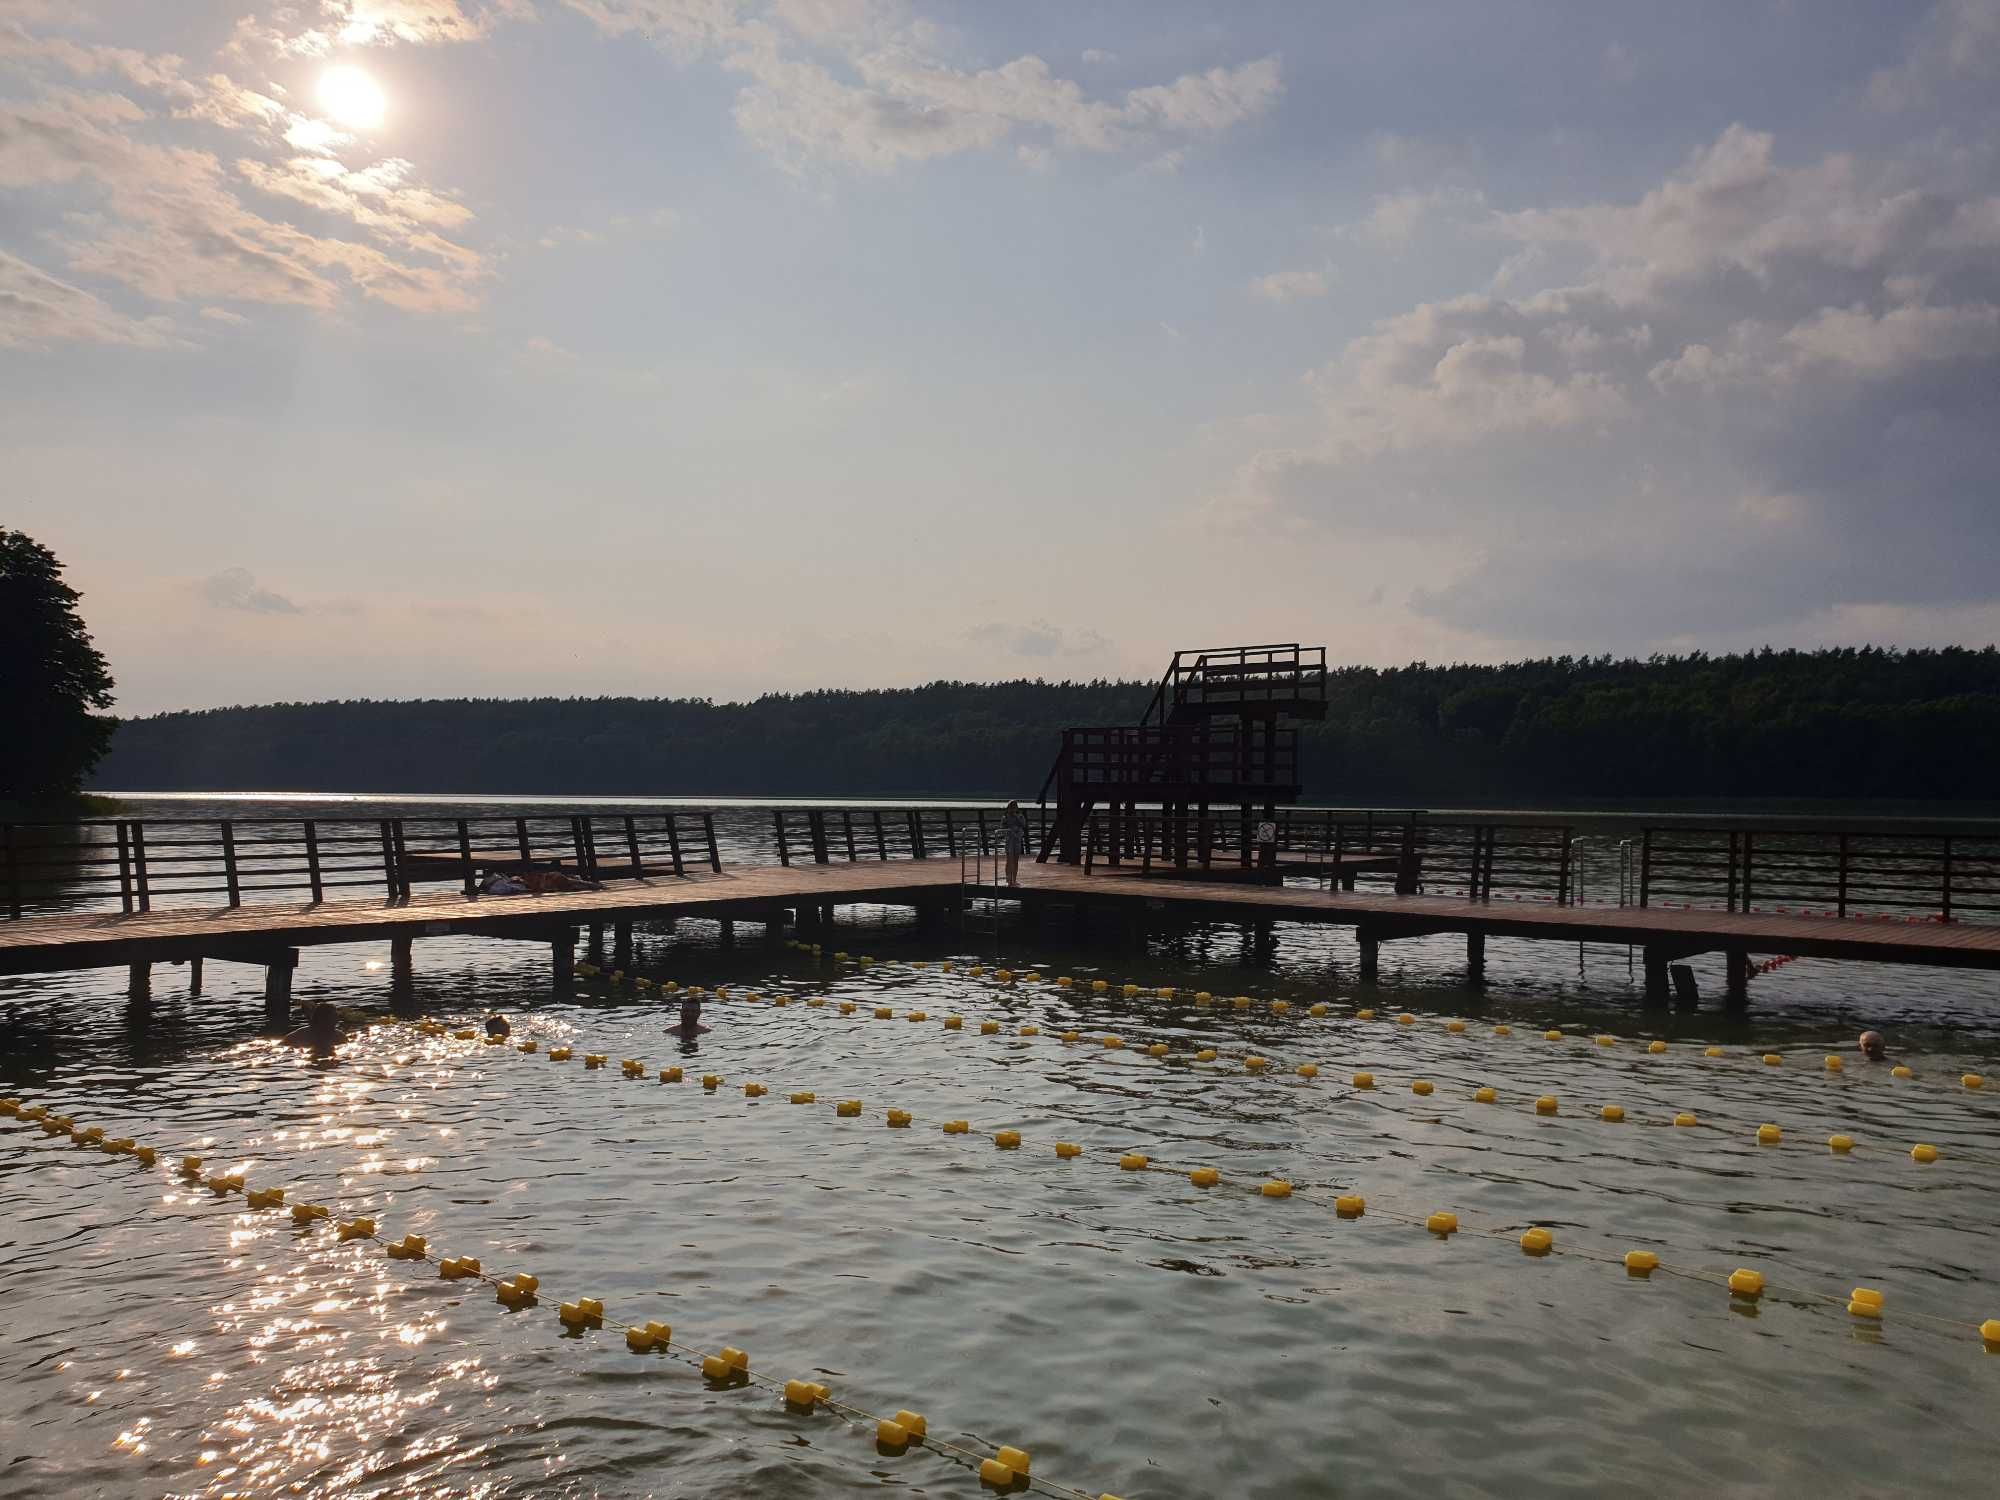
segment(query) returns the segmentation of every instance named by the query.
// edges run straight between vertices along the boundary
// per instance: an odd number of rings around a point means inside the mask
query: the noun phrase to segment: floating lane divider
[[[1095,995],[1116,994],[1121,998],[1172,1001],[1187,993],[1172,986],[1145,985],[1095,978],[1084,981],[1061,975],[1050,982],[1039,971],[955,965],[952,961],[881,961],[840,951],[831,956],[836,962],[868,969],[879,964],[886,968],[990,979],[999,987],[1048,985],[1057,990],[1086,989]],[[1278,998],[1263,1000],[1246,995],[1225,997],[1197,990],[1192,995],[1195,1006],[1264,1011],[1281,1017],[1290,1014],[1299,1019],[1329,1017],[1337,1004],[1355,1020],[1376,1020],[1378,1009],[1344,1000],[1299,1002]],[[1505,1023],[1474,1030],[1460,1017],[1428,1023],[1405,1011],[1394,1018],[1400,1025],[1441,1024],[1445,1032],[1494,1039],[1527,1038]],[[1984,1090],[1986,1081],[1980,1072],[1964,1072],[1955,1079],[1960,1096]],[[609,973],[587,962],[578,965],[577,973],[615,983],[624,982],[623,970]],[[1675,1045],[1654,1037],[1644,1047],[1649,1056],[1691,1050],[1692,1044]],[[1551,1028],[1539,1033],[1543,1040],[1559,1043],[1585,1039],[1577,1033]],[[1843,1057],[1826,1053],[1821,1070],[1830,1075],[1847,1074]],[[1708,1043],[1701,1048],[1705,1059],[1718,1060],[1745,1055]],[[1920,1078],[1908,1065],[1898,1064],[1890,1068],[1889,1077],[1908,1084]],[[819,958],[822,946],[789,939],[787,946]],[[1619,1038],[1599,1034],[1592,1039],[1601,1047],[1619,1046]],[[1765,1053],[1760,1058],[1768,1066],[1782,1066],[1780,1054]],[[667,994],[680,990],[678,984],[667,982],[656,986]],[[842,1014],[854,1013],[854,1002],[839,1002]],[[697,995],[706,993],[697,985],[686,992]],[[714,992],[726,1000],[730,991],[723,989]]]
[[[1623,1104],[1606,1103],[1586,1112],[1562,1115],[1555,1095],[1540,1095],[1530,1105],[1538,1116],[1616,1124],[1670,1125],[1720,1134],[1726,1124],[1762,1145],[1780,1145],[1783,1131],[1770,1123],[1711,1112],[1705,1120],[1685,1110],[1669,1110],[1660,1117],[1630,1116]],[[1136,1049],[1153,1058],[1203,1064],[1241,1064],[1242,1073],[1222,1076],[1275,1074],[1310,1082],[1320,1076],[1321,1066],[1314,1062],[1274,1064],[1272,1059],[1254,1053],[1223,1055],[1214,1047],[1178,1054],[1164,1041]],[[1922,1142],[1909,1150],[1909,1159],[1922,1166],[1945,1159],[2000,1168],[2000,1160],[1971,1149]],[[792,1003],[790,996],[719,987],[711,992],[692,985],[684,993],[713,995],[720,1000],[752,1005],[768,1002],[778,1008]],[[1057,1034],[1063,1043],[1100,1047],[1105,1054],[1128,1050],[1123,1037],[1067,1030]],[[1042,1027],[1029,1022],[1006,1032],[998,1020],[980,1019],[976,1029],[980,1035],[1031,1038],[1043,1035]],[[890,1006],[870,1006],[867,1013],[877,1020],[930,1021],[929,1012],[918,1009],[900,1013]],[[804,997],[805,1009],[830,1009],[838,1016],[860,1019],[860,1008],[852,1001],[829,1005],[823,997]],[[1501,1108],[1498,1092],[1489,1085],[1476,1085],[1461,1076],[1457,1081],[1470,1089],[1471,1102]],[[1849,1154],[1856,1144],[1853,1134],[1837,1131],[1827,1137],[1828,1148],[1836,1154]],[[1436,1091],[1433,1079],[1412,1078],[1408,1086],[1414,1097],[1431,1098]],[[943,1031],[964,1031],[966,1017],[953,1012],[938,1018]],[[1353,1087],[1373,1091],[1378,1083],[1372,1071],[1353,1074]],[[1393,1019],[1404,1029],[1418,1023],[1415,1016],[1404,1012]],[[1619,1045],[1616,1037],[1598,1035],[1595,1044],[1606,1049]],[[1465,1023],[1454,1019],[1446,1023],[1446,1031],[1464,1033]],[[1252,997],[1236,996],[1232,1008],[1249,1008]],[[1544,1034],[1550,1040],[1567,1040],[1570,1034],[1552,1030]],[[1376,1012],[1363,1008],[1356,1019],[1373,1021]],[[1204,992],[1196,995],[1197,1003],[1214,1000]],[[1502,1024],[1495,1031],[1511,1035],[1511,1028]],[[1289,1003],[1278,999],[1271,1006],[1289,1008]],[[1647,1052],[1665,1045],[1655,1039]],[[1315,1003],[1309,1011],[1323,1010],[1324,1003]],[[1373,1102],[1385,1106],[1379,1094]]]
[[[922,1446],[974,1473],[984,1485],[1010,1493],[1036,1492],[1069,1500],[1120,1500],[1117,1496],[1053,1482],[1033,1473],[1029,1451],[1005,1445],[990,1454],[930,1434],[925,1416],[905,1409],[890,1417],[834,1396],[827,1385],[795,1378],[783,1379],[752,1370],[747,1352],[729,1345],[711,1354],[674,1338],[671,1325],[656,1321],[630,1325],[608,1315],[601,1299],[583,1297],[557,1303],[556,1318],[564,1334],[577,1337],[600,1329],[622,1334],[627,1348],[637,1354],[665,1353],[700,1371],[711,1390],[755,1386],[776,1393],[795,1415],[823,1411],[874,1435],[878,1454],[897,1456]],[[496,1303],[511,1314],[539,1306],[541,1299],[539,1278],[527,1272],[503,1277],[484,1269],[478,1257],[437,1254],[426,1236],[407,1232],[400,1240],[390,1240],[373,1215],[340,1216],[329,1203],[287,1200],[289,1187],[249,1187],[243,1175],[209,1171],[207,1158],[185,1154],[173,1170],[183,1182],[209,1189],[218,1201],[238,1192],[248,1212],[286,1213],[301,1230],[331,1227],[337,1242],[380,1242],[388,1259],[436,1265],[440,1281],[474,1280],[494,1289]],[[148,1167],[158,1163],[161,1149],[125,1139],[106,1140],[102,1127],[85,1127],[40,1105],[0,1098],[0,1116],[38,1125],[49,1136],[68,1136],[75,1145],[132,1157]],[[0,1139],[33,1140],[26,1132],[8,1131]],[[1993,1329],[1996,1348],[2000,1348],[2000,1322]]]
[[[1448,1239],[1462,1231],[1485,1239],[1514,1240],[1525,1255],[1536,1258],[1559,1254],[1622,1267],[1629,1276],[1642,1278],[1658,1271],[1693,1282],[1726,1287],[1737,1301],[1754,1300],[1766,1289],[1763,1272],[1741,1267],[1728,1277],[1707,1268],[1666,1264],[1655,1249],[1640,1247],[1621,1255],[1556,1244],[1552,1231],[1537,1225],[1518,1235],[1510,1227],[1462,1225],[1455,1211],[1421,1213],[1387,1206],[1353,1190],[1300,1185],[1281,1178],[1251,1180],[1223,1174],[1215,1167],[1169,1164],[1141,1151],[1121,1151],[1115,1162],[1121,1172],[1161,1173],[1182,1178],[1198,1189],[1228,1188],[1267,1200],[1291,1199],[1296,1194],[1323,1201],[1330,1196],[1337,1219],[1359,1219],[1372,1210],[1377,1216]],[[1044,1150],[1063,1162],[1089,1155],[1084,1147],[1072,1141],[1029,1139],[1015,1128],[978,1132],[989,1136],[996,1151]],[[1879,1292],[1843,1297],[1798,1286],[1784,1293],[1791,1301],[1844,1306],[1856,1316],[1880,1322],[1884,1300]],[[2000,1354],[2000,1317],[1976,1324],[1926,1313],[1909,1313],[1913,1322],[1961,1337],[1971,1327],[1989,1353]],[[906,1130],[918,1120],[911,1111],[886,1109],[883,1122],[890,1129]],[[975,1132],[968,1120],[935,1121],[941,1135],[969,1136]],[[865,1101],[847,1099],[834,1104],[837,1118],[860,1118]],[[787,1096],[792,1104],[815,1104],[818,1091],[790,1091]],[[768,1084],[745,1084],[743,1094],[754,1099],[768,1094]],[[1535,1104],[1539,1113],[1555,1114],[1557,1100],[1546,1095]],[[718,1075],[707,1075],[703,1095],[717,1094],[723,1081]],[[644,1077],[648,1069],[634,1058],[628,1077]]]

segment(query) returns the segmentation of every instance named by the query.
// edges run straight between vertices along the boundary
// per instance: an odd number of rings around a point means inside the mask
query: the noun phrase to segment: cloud
[[[1264,300],[1279,303],[1326,296],[1329,285],[1329,274],[1322,270],[1295,270],[1269,273],[1252,281],[1249,288],[1252,295]]]
[[[177,342],[168,319],[131,319],[87,291],[56,278],[4,251],[0,251],[0,348],[40,349],[63,343],[88,343],[146,348],[169,347]]]
[[[1101,655],[1112,643],[1095,630],[1067,631],[1041,618],[1025,624],[987,623],[966,630],[966,638],[976,645],[1030,659],[1045,659]]]
[[[1868,98],[1877,108],[1890,112],[1920,108],[1935,102],[1946,89],[2000,77],[2000,0],[1940,0],[1916,27],[1905,59],[1870,76]]]
[[[301,608],[285,596],[257,587],[255,577],[243,567],[231,567],[202,580],[197,586],[198,591],[211,607],[271,615],[302,614]]]
[[[503,20],[533,20],[535,12],[530,0],[383,0],[322,0],[321,8],[342,45],[444,44],[470,42],[482,37]]]
[[[385,162],[356,173],[323,158],[273,164],[246,159],[236,164],[240,176],[255,187],[347,217],[376,237],[423,257],[413,262],[356,241],[317,235],[294,224],[265,218],[243,203],[212,153],[140,140],[148,113],[122,95],[49,91],[33,101],[0,104],[0,188],[66,189],[81,195],[89,212],[69,215],[69,226],[55,236],[74,272],[117,282],[158,301],[217,300],[286,303],[324,309],[338,305],[346,289],[410,312],[464,312],[476,304],[472,288],[483,269],[480,257],[434,232],[461,222],[465,211],[435,194],[405,185],[406,162]]]
[[[227,309],[215,306],[206,306],[200,309],[199,316],[203,319],[234,327],[250,326],[250,319]]]
[[[1825,157],[1793,166],[1779,161],[1772,137],[1734,125],[1637,198],[1487,215],[1477,226],[1503,245],[1541,251],[1533,270],[1566,267],[1565,279],[1509,295],[1477,292],[1421,304],[1382,320],[1307,377],[1319,422],[1312,438],[1252,453],[1208,509],[1221,525],[1430,539],[1440,544],[1433,577],[1413,596],[1418,613],[1489,638],[1604,643],[1607,620],[1621,645],[1695,628],[1763,628],[1842,604],[1970,604],[2000,596],[1984,560],[2000,550],[2000,517],[1989,503],[2000,447],[1988,409],[2000,381],[2000,217],[1993,198],[1946,161]]]
[[[563,0],[609,35],[640,34],[682,60],[712,53],[749,80],[736,99],[735,119],[746,136],[791,170],[819,160],[882,173],[902,164],[988,149],[1021,134],[1033,148],[1110,152],[1145,146],[1165,138],[1214,135],[1266,112],[1283,90],[1276,56],[1129,90],[1117,98],[1093,98],[1038,56],[1024,55],[995,67],[955,68],[936,50],[936,27],[896,24],[896,9],[862,5],[740,4],[730,0]]]

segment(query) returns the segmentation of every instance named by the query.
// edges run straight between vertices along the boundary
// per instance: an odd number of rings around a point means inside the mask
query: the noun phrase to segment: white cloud
[[[1928,106],[1947,88],[2000,77],[2000,0],[1940,0],[1916,27],[1908,54],[1897,65],[1877,71],[1868,82],[1869,99],[1878,107],[1891,112]]]
[[[300,607],[287,597],[258,587],[254,576],[243,567],[231,567],[202,580],[196,587],[205,601],[213,607],[269,615],[302,614]]]
[[[90,292],[63,281],[10,254],[0,250],[0,348],[40,349],[63,343],[90,343],[148,348],[166,347],[176,342],[167,319],[133,319],[121,313]]]
[[[1326,296],[1329,285],[1329,274],[1323,270],[1292,270],[1269,273],[1250,282],[1250,291],[1253,296],[1276,303]]]
[[[1046,659],[1102,656],[1110,649],[1112,642],[1096,630],[1069,630],[1053,625],[1044,618],[1022,624],[988,622],[965,631],[967,640],[984,648],[1000,650],[1027,659]]]

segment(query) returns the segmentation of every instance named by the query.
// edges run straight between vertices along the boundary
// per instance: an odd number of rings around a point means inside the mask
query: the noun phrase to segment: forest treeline
[[[1328,718],[1301,733],[1307,800],[1433,804],[1610,798],[1877,798],[1994,799],[2000,744],[2000,651],[1987,649],[1771,651],[1626,660],[1563,657],[1506,664],[1343,668],[1330,674]],[[1135,722],[1153,691],[1152,682],[939,682],[908,689],[773,694],[735,705],[696,699],[569,698],[319,702],[170,713],[123,722],[94,780],[100,788],[130,790],[287,790],[659,795],[1032,796],[1042,784],[1065,726]]]

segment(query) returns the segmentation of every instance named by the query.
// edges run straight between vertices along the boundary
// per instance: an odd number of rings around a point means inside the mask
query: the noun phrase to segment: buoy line
[[[824,1383],[773,1377],[751,1369],[746,1351],[728,1345],[712,1354],[673,1338],[672,1326],[658,1321],[630,1325],[608,1315],[600,1299],[583,1297],[558,1303],[557,1318],[565,1334],[576,1336],[601,1328],[623,1333],[628,1348],[636,1354],[665,1353],[698,1370],[712,1390],[754,1385],[776,1393],[796,1414],[824,1410],[853,1427],[872,1427],[879,1453],[896,1456],[913,1447],[925,1447],[973,1472],[984,1485],[1014,1493],[1034,1492],[1069,1500],[1119,1500],[1115,1495],[1091,1493],[1032,1473],[1032,1454],[1018,1447],[1000,1446],[992,1455],[930,1434],[925,1416],[905,1409],[887,1417],[834,1395]],[[173,1170],[188,1184],[206,1187],[219,1201],[239,1192],[248,1212],[286,1213],[301,1230],[331,1230],[338,1243],[363,1240],[382,1244],[387,1258],[437,1266],[440,1281],[473,1280],[494,1289],[496,1302],[511,1313],[540,1305],[540,1281],[528,1272],[503,1278],[485,1269],[477,1257],[441,1255],[431,1249],[428,1236],[407,1232],[400,1241],[389,1240],[372,1214],[337,1215],[335,1207],[324,1202],[287,1201],[291,1188],[250,1186],[243,1174],[207,1171],[207,1158],[185,1154]],[[158,1164],[159,1149],[128,1138],[107,1139],[101,1127],[80,1127],[67,1117],[9,1099],[0,1114],[36,1123],[47,1136],[68,1136],[75,1146],[96,1148],[108,1156],[129,1156],[148,1167]],[[6,1132],[0,1139],[31,1140],[24,1132]]]

